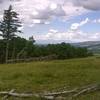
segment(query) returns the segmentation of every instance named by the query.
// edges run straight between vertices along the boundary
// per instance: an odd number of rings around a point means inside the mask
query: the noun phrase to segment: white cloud
[[[57,4],[56,3],[52,3],[50,6],[51,10],[53,10],[57,8]]]
[[[75,5],[77,6],[81,6],[87,9],[94,10],[100,10],[100,0],[73,0]]]
[[[41,23],[41,20],[37,19],[35,19],[31,21],[35,24],[37,24]]]
[[[81,22],[80,21],[80,26],[82,26],[88,23],[89,21],[89,19],[87,17],[86,19]]]
[[[46,24],[46,25],[50,24],[50,21],[45,21],[44,24]]]
[[[58,31],[59,30],[51,29],[48,31],[52,33],[57,33]]]
[[[87,12],[91,10],[100,10],[100,0],[11,0],[11,3],[10,0],[0,0],[0,19],[2,18],[2,14],[4,9],[7,9],[10,3],[14,6],[14,8],[20,15],[21,20],[24,24],[30,26],[28,27],[32,27],[36,24],[50,24],[50,22],[55,18],[59,18],[63,20],[61,21],[71,18],[72,16],[76,16]],[[49,32],[43,35],[34,35],[37,40],[57,40],[79,41],[92,40],[96,40],[100,39],[100,33],[86,33],[79,30],[80,27],[88,23],[89,22],[100,23],[100,19],[98,19],[91,21],[87,18],[86,19],[78,23],[73,23],[70,28],[67,32],[60,32],[56,30],[53,29],[49,30]]]
[[[32,24],[32,22],[34,23],[34,20],[40,20],[41,24],[46,24],[44,23],[49,24],[45,22],[50,22],[51,20],[52,19],[56,17],[62,17],[62,20],[67,19],[71,18],[70,17],[79,15],[84,13],[88,11],[86,9],[96,10],[100,10],[100,0],[0,0],[0,9],[2,10],[8,7],[10,3],[14,6],[14,9],[19,12],[21,19],[24,23],[28,24]],[[40,23],[36,23],[34,24],[39,24]],[[2,12],[1,10],[0,12]]]
[[[82,26],[88,23],[89,22],[91,21],[87,18],[86,19],[82,21],[79,23],[74,23],[72,24],[70,29],[74,31],[77,30]]]
[[[46,21],[47,22],[56,17],[62,17],[62,21],[64,17],[65,18],[67,19],[71,17],[69,16],[75,16],[80,14],[86,11],[86,10],[81,7],[78,7],[73,5],[73,1],[71,0],[11,0],[11,3],[10,0],[1,0],[1,3],[0,8],[4,9],[8,7],[10,3],[14,6],[14,10],[15,8],[17,12],[18,11],[23,22],[27,24],[28,23],[30,23],[33,19],[33,24],[34,22],[34,18],[36,21],[36,19],[40,20],[40,21],[43,25]]]
[[[74,23],[72,24],[70,29],[73,30],[77,30],[79,28],[80,24],[78,23]]]
[[[39,34],[41,35],[34,34],[35,39],[38,41],[50,41],[48,42],[53,41],[57,41],[57,42],[61,41],[64,42],[62,41],[67,42],[76,42],[91,41],[96,41],[100,40],[100,33],[86,33],[81,31],[77,31],[76,33],[72,31],[68,31],[66,32],[49,32],[46,34]]]
[[[62,16],[63,16],[62,11],[60,7],[61,6],[59,6],[55,3],[51,2],[48,0],[33,0],[29,1],[25,0],[23,0],[20,2],[14,3],[15,8],[20,14],[25,15],[23,16],[29,18],[29,20],[35,19],[44,20],[48,20],[53,16],[57,16],[55,15]]]
[[[1,5],[0,6],[1,9],[7,8],[8,7],[10,3],[14,5],[14,7],[19,13],[20,14],[21,14],[23,20],[27,23],[27,21],[36,19],[43,20],[47,21],[53,18],[54,17],[60,17],[68,19],[69,18],[72,16],[75,16],[83,13],[87,11],[86,9],[96,10],[100,10],[100,0],[0,0]]]
[[[2,14],[1,16],[0,14],[0,21],[3,17]]]
[[[19,27],[18,30],[22,31],[24,29],[23,25],[22,27]]]

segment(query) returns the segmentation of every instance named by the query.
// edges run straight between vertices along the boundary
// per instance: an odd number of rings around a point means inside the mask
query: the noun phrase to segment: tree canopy
[[[16,36],[16,34],[14,33],[21,32],[19,29],[20,26],[21,28],[21,23],[18,18],[18,14],[13,10],[11,4],[7,10],[4,10],[3,19],[0,23],[0,30],[1,32],[0,37],[1,35],[4,40],[5,40],[6,44],[6,48],[5,51],[6,49],[5,56],[5,60],[7,63],[9,53],[8,49],[9,51],[9,40]]]

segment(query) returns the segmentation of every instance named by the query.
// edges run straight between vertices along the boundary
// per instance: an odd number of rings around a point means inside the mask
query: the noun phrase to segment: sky
[[[100,0],[0,0],[0,20],[2,20],[3,11],[8,8],[10,4],[12,5],[14,10],[19,14],[19,19],[22,23],[22,27],[19,29],[23,31],[23,33],[17,34],[27,39],[31,36],[33,36],[36,41],[36,43],[52,43],[69,42],[67,43],[74,42],[93,41],[99,41],[100,39]]]

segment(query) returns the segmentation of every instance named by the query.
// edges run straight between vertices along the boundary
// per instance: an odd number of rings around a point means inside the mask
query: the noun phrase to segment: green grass
[[[56,90],[60,89],[64,87],[65,87],[69,90],[70,89],[96,83],[100,83],[100,59],[95,57],[88,57],[90,58],[85,58],[66,60],[60,60],[50,61],[34,62],[28,63],[10,64],[1,64],[0,67],[0,91],[7,90],[16,89],[17,92],[40,92]],[[100,93],[95,93],[91,94],[85,95],[79,97],[77,100],[100,100]],[[19,98],[18,100],[20,100]],[[25,98],[24,100],[26,100]],[[28,98],[27,100],[29,100]]]

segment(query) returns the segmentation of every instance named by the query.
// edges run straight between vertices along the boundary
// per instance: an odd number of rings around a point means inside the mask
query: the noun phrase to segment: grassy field
[[[64,87],[65,87],[69,90],[70,89],[96,83],[100,83],[100,58],[92,57],[88,58],[84,58],[67,60],[60,60],[50,61],[34,62],[28,63],[10,64],[1,64],[0,67],[0,91],[4,91],[14,89],[16,89],[17,92],[40,92],[56,90],[60,89]],[[100,100],[100,92],[96,92],[98,93],[94,93],[86,95],[81,96],[74,100]],[[17,99],[18,100],[23,100],[21,99]],[[11,100],[15,100],[15,99],[11,99]],[[31,100],[29,99],[28,99],[27,100]],[[23,99],[25,100],[27,99]]]

